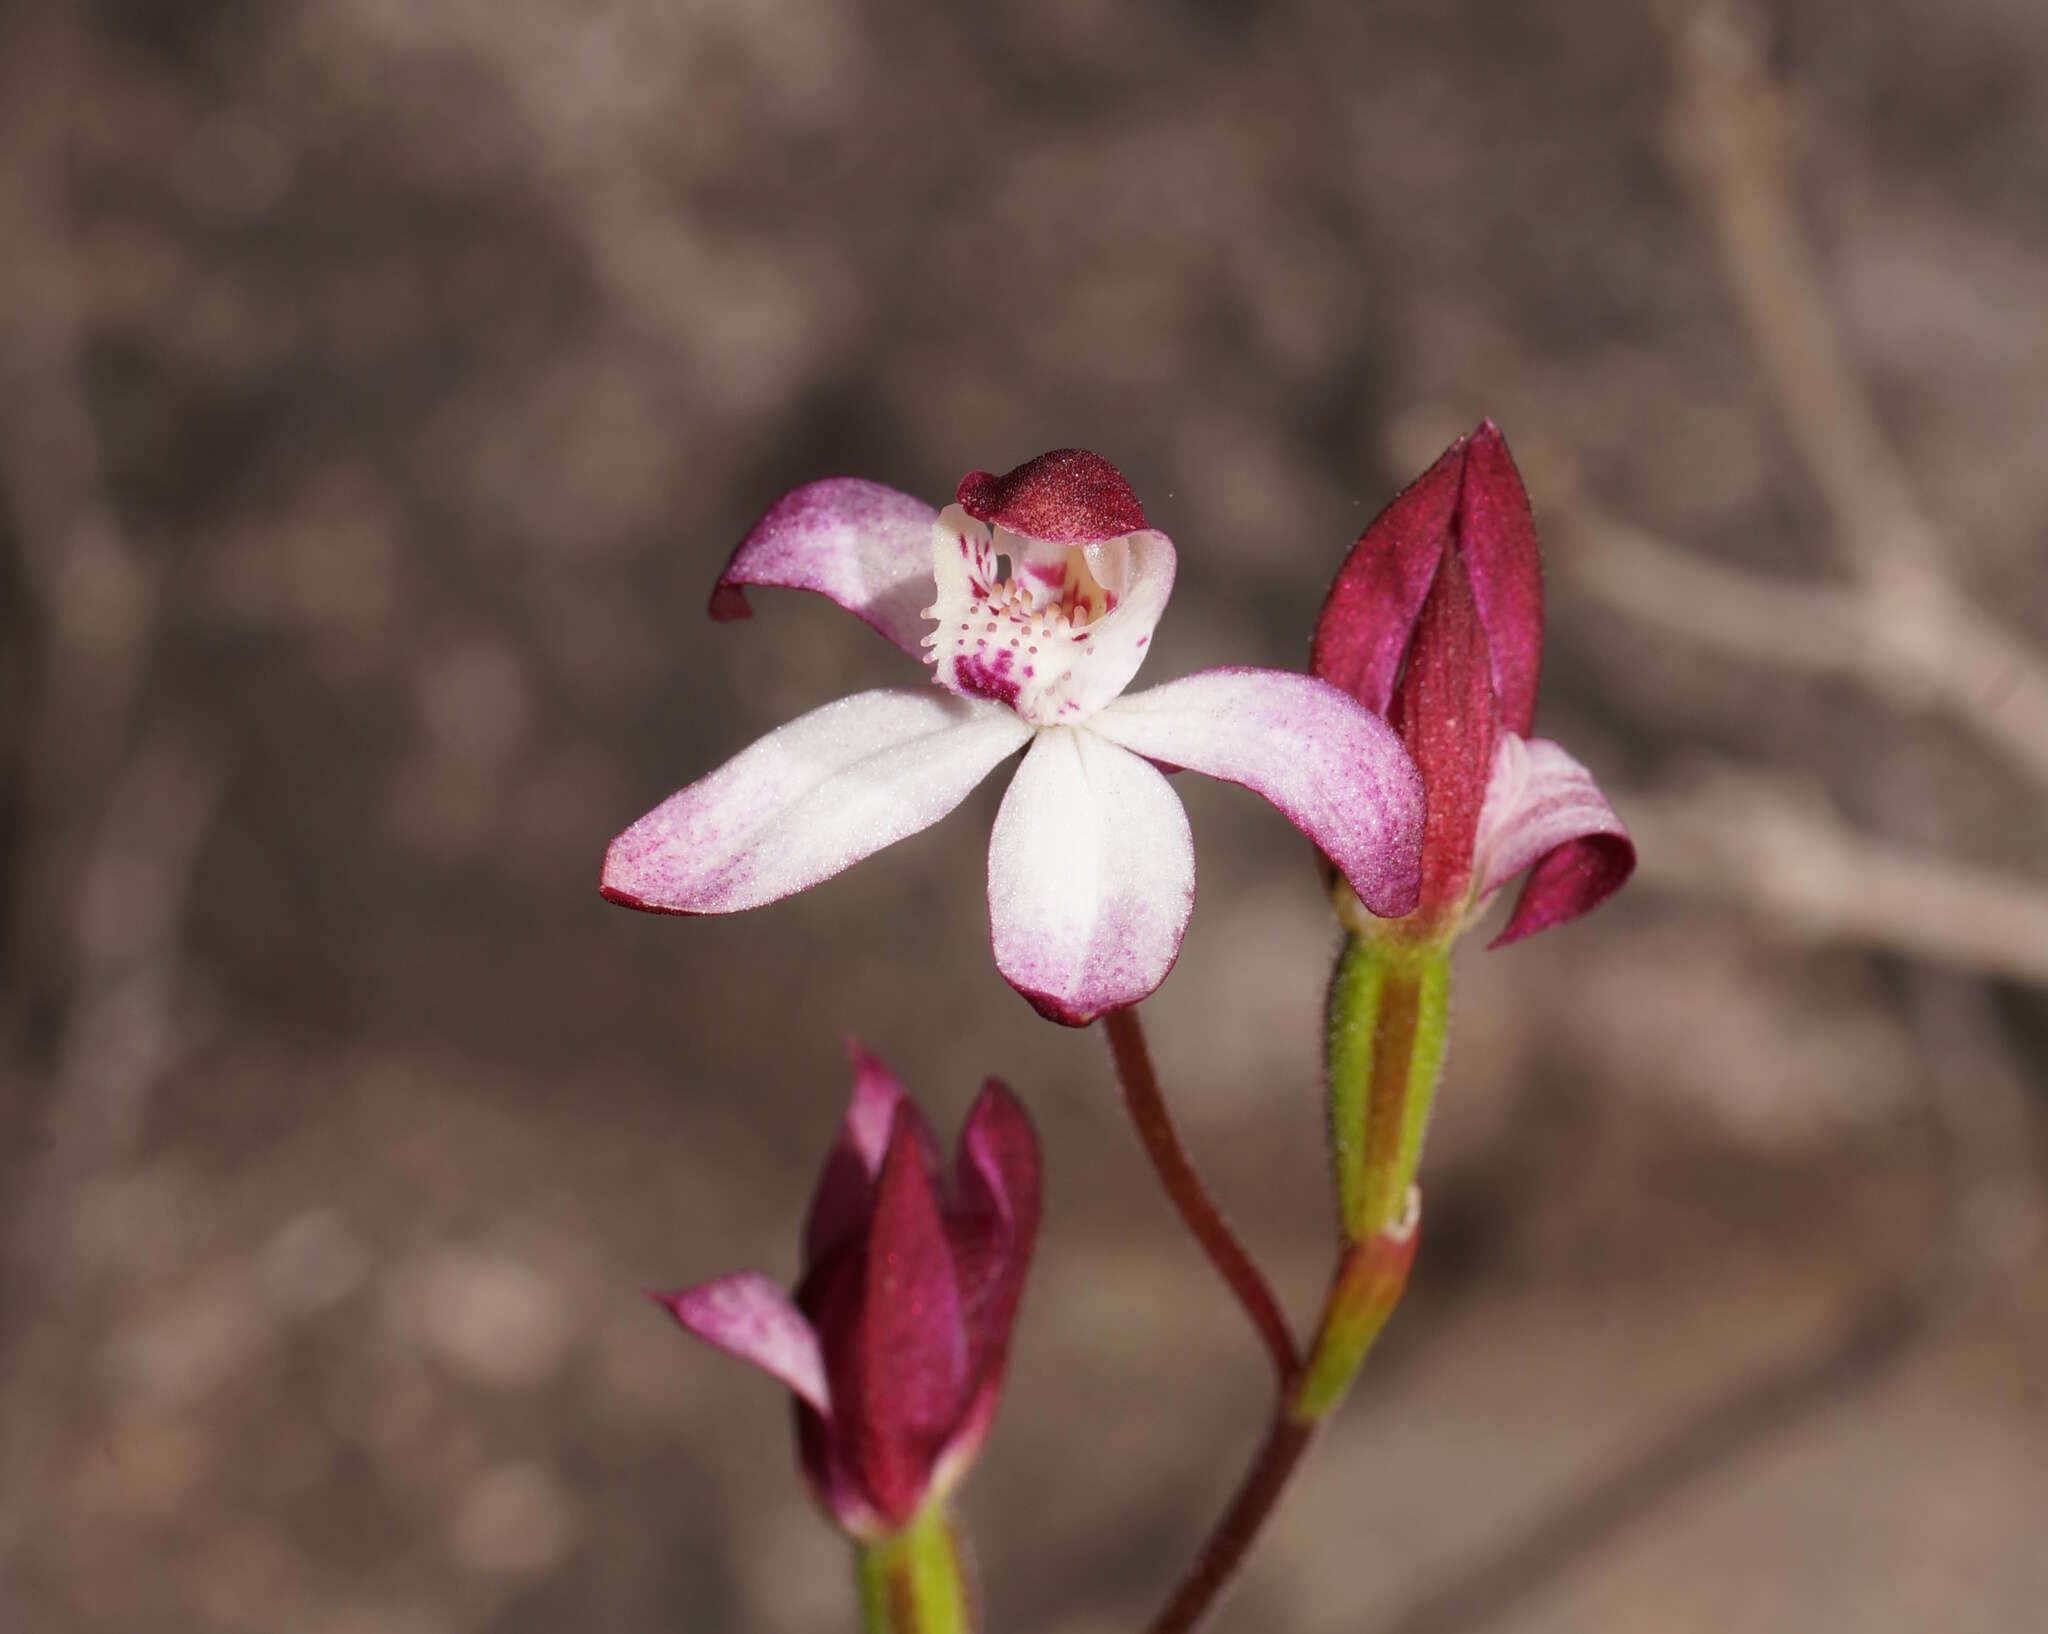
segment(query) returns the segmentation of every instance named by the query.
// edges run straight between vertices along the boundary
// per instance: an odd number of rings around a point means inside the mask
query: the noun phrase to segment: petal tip
[[[1017,985],[1016,990],[1042,1018],[1058,1024],[1075,1028],[1083,1028],[1091,1024],[1115,1005],[1104,1005],[1091,1008],[1078,1006],[1062,996],[1033,991]]]
[[[753,611],[742,588],[737,584],[721,580],[714,588],[708,600],[707,614],[715,622],[732,622],[752,618]]]
[[[640,878],[635,858],[622,850],[623,834],[608,847],[601,869],[600,880],[600,895],[606,902],[640,912],[667,916],[688,917],[697,916],[697,910],[677,903],[658,899]]]
[[[1555,928],[1590,913],[1621,889],[1631,876],[1636,865],[1636,846],[1625,832],[1589,833],[1555,848],[1535,864],[1505,928],[1487,944],[1487,951],[1502,948],[1543,930]]]

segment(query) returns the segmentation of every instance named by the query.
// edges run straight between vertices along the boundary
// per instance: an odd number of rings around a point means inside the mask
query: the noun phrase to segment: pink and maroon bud
[[[1498,429],[1489,421],[1454,445],[1371,523],[1341,567],[1318,620],[1311,669],[1388,719],[1419,766],[1426,800],[1421,904],[1407,923],[1427,937],[1454,936],[1513,874],[1529,871],[1530,879],[1497,945],[1583,914],[1620,887],[1634,867],[1634,845],[1585,770],[1552,742],[1526,737],[1533,725],[1543,631],[1541,571],[1536,532],[1526,491]]]
[[[989,1079],[968,1116],[949,1174],[922,1113],[881,1061],[851,1046],[855,1083],[847,1114],[817,1186],[803,1235],[803,1271],[793,1300],[766,1276],[746,1271],[656,1298],[689,1332],[767,1371],[790,1389],[795,1401],[799,1460],[818,1499],[845,1531],[867,1539],[894,1532],[962,1477],[989,1431],[1000,1395],[1008,1347],[1040,1216],[1040,1167],[1037,1143],[1024,1111],[1000,1083]]]

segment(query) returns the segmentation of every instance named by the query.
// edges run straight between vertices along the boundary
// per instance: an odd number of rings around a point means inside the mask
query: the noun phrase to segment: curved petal
[[[715,620],[751,617],[743,586],[776,586],[816,591],[863,619],[912,657],[919,657],[919,639],[925,628],[921,610],[930,599],[931,541],[936,509],[922,501],[873,481],[836,477],[801,486],[783,497],[754,525],[727,565],[711,595],[709,610]]]
[[[1007,710],[924,691],[876,690],[843,699],[797,718],[657,807],[614,839],[603,864],[602,893],[614,902],[651,911],[701,914],[733,912],[779,899],[836,874],[860,859],[939,820],[1030,735],[1030,729]]]
[[[1543,603],[1538,539],[1527,491],[1499,430],[1489,419],[1473,432],[1466,447],[1457,536],[1471,579],[1474,598],[1487,635],[1495,691],[1507,730],[1526,735],[1533,723],[1543,636]]]
[[[1064,686],[1056,691],[1059,709],[1069,725],[1085,719],[1120,696],[1143,663],[1153,633],[1170,598],[1177,570],[1177,554],[1167,534],[1149,529],[1085,547],[1084,552],[1092,576],[1107,594],[1107,609],[1079,638],[1080,654]]]
[[[973,1105],[959,1140],[954,1169],[953,1201],[946,1213],[947,1234],[952,1246],[970,1338],[976,1347],[977,1366],[1000,1367],[1038,1229],[1041,1207],[1041,1161],[1037,1141],[1024,1109],[1001,1082],[990,1077]]]
[[[1475,909],[1517,873],[1534,868],[1509,923],[1490,946],[1497,947],[1583,914],[1617,890],[1634,868],[1634,843],[1584,767],[1552,741],[1503,734],[1480,823],[1475,861]]]
[[[1379,714],[1385,714],[1416,622],[1453,524],[1461,487],[1465,444],[1462,438],[1376,516],[1348,553],[1327,594],[1314,635],[1310,670]]]
[[[1193,903],[1195,876],[1192,840],[1182,806],[1162,775],[1143,760],[1083,729],[1042,729],[1006,794],[992,833],[989,873],[991,933],[998,969],[1044,1016],[1071,1025],[1084,1025],[1108,1009],[1136,1003],[1163,982],[1177,955]]]
[[[691,1334],[767,1372],[822,1415],[830,1415],[831,1403],[822,1351],[815,1331],[783,1290],[764,1274],[752,1271],[735,1273],[688,1289],[651,1295]]]
[[[941,514],[933,546],[934,630],[924,639],[937,683],[960,695],[1002,702],[1036,725],[1076,725],[1117,696],[1138,670],[1172,591],[1177,559],[1169,538],[1149,529],[1085,545],[1049,544],[990,529],[955,505]]]
[[[1087,729],[1146,757],[1244,785],[1268,799],[1331,858],[1370,912],[1389,918],[1408,913],[1417,903],[1424,811],[1421,777],[1389,724],[1335,687],[1309,676],[1260,669],[1230,668],[1206,671],[1119,700],[1092,720]]]
[[[807,1270],[861,1231],[871,1210],[874,1181],[880,1170],[898,1105],[906,1101],[906,1092],[888,1066],[849,1036],[845,1044],[855,1080],[840,1131],[815,1189],[803,1236],[803,1264]]]

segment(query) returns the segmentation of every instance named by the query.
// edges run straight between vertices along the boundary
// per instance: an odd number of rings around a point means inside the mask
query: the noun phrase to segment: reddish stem
[[[1270,1354],[1284,1393],[1296,1375],[1300,1363],[1288,1322],[1267,1280],[1230,1228],[1201,1179],[1175,1129],[1163,1097],[1135,1007],[1109,1010],[1103,1018],[1127,1108],[1145,1151],[1182,1220],[1247,1313]],[[1288,1468],[1299,1454],[1298,1448],[1286,1461]],[[1186,1626],[1167,1622],[1161,1628]]]
[[[1240,1485],[1229,1508],[1169,1602],[1149,1627],[1149,1634],[1186,1634],[1197,1626],[1236,1573],[1285,1490],[1295,1468],[1313,1440],[1321,1421],[1297,1422],[1283,1408],[1277,1412],[1262,1449]]]

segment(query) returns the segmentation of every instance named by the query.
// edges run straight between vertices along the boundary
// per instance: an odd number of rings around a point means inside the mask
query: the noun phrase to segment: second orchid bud
[[[844,1532],[867,1543],[904,1533],[963,1476],[991,1427],[1040,1214],[1040,1153],[1025,1112],[1001,1084],[990,1079],[970,1112],[948,1175],[928,1123],[886,1066],[855,1047],[855,1085],[841,1131],[816,1187],[803,1237],[803,1273],[793,1299],[759,1272],[741,1272],[657,1298],[688,1331],[775,1376],[795,1397],[799,1459],[817,1498]]]
[[[1391,933],[1337,893],[1348,924],[1360,932],[1447,943],[1473,922],[1504,883],[1527,870],[1529,878],[1496,946],[1581,915],[1618,889],[1634,867],[1634,845],[1586,769],[1554,742],[1531,737],[1543,640],[1543,597],[1537,537],[1526,492],[1500,432],[1489,421],[1456,443],[1377,517],[1349,553],[1327,597],[1314,636],[1312,670],[1387,718],[1419,766],[1426,798],[1421,904]]]

